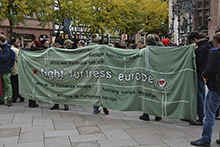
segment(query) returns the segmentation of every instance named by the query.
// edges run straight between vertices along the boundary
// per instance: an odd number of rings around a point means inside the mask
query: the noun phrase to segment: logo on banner
[[[165,87],[167,83],[168,82],[164,79],[162,78],[158,80],[157,83],[159,87]]]

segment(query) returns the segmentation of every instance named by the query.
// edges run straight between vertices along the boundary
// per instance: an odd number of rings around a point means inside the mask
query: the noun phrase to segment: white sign
[[[128,38],[127,39],[127,34],[122,34],[122,40],[127,40]]]

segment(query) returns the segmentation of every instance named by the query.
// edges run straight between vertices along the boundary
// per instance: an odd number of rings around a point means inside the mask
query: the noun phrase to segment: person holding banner
[[[195,50],[196,59],[197,75],[198,86],[197,101],[197,108],[198,120],[197,120],[190,122],[190,125],[203,125],[204,111],[204,107],[205,89],[205,84],[203,79],[201,75],[204,70],[205,70],[208,60],[210,53],[210,47],[208,41],[206,37],[202,35],[197,32],[191,32],[188,37],[191,43],[197,43],[195,44],[199,47]]]
[[[65,48],[63,46],[63,42],[61,38],[59,37],[57,38],[56,38],[54,43],[53,46],[54,47],[61,48]],[[50,108],[50,110],[59,109],[59,104],[54,104],[54,106]],[[69,110],[69,105],[64,105],[64,110],[67,111]]]
[[[97,34],[92,34],[91,36],[91,40],[92,42],[88,45],[90,46],[94,45],[98,45],[99,39],[99,35]],[[94,106],[93,109],[93,113],[96,114],[100,113],[99,106]],[[107,109],[103,107],[103,111],[106,115],[110,113],[109,112],[108,109]]]
[[[12,90],[10,78],[11,76],[10,59],[11,59],[10,50],[11,45],[8,44],[6,38],[7,37],[2,34],[0,34],[0,66],[2,82],[2,88],[3,94],[0,98],[0,104],[4,104],[4,99],[6,91],[7,93],[7,106],[12,106],[12,100],[11,102],[12,94]]]
[[[215,48],[216,49],[212,52],[208,62],[207,66],[205,70],[202,74],[203,78],[204,78],[208,79],[206,83],[208,87],[209,90],[206,96],[205,103],[205,116],[203,120],[203,127],[202,138],[191,142],[191,145],[200,146],[204,146],[209,147],[211,142],[212,135],[214,130],[215,122],[215,114],[217,110],[220,105],[220,91],[218,91],[217,82],[218,82],[216,76],[220,67],[220,32],[218,33],[216,33],[213,37],[213,44]],[[215,143],[220,144],[220,133],[219,136],[219,140],[218,138]]]
[[[149,34],[147,37],[146,42],[147,46],[156,46],[156,40],[154,35],[153,34]],[[139,119],[143,120],[148,121],[150,120],[149,115],[150,114],[143,113],[143,115],[139,116]],[[158,116],[155,116],[155,120],[158,121],[160,121],[162,118]]]

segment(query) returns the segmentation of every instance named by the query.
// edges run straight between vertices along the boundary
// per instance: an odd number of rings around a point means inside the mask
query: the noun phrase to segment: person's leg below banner
[[[0,73],[0,97],[3,95],[2,90],[2,84],[1,71]],[[0,98],[0,104],[4,104],[4,100],[3,102]]]
[[[2,97],[0,97],[1,100],[4,100],[5,92],[7,92],[7,106],[12,106],[11,98],[12,96],[12,90],[11,83],[10,79],[11,73],[2,73],[2,87],[3,93]]]
[[[96,114],[100,113],[99,106],[93,106],[93,113]]]

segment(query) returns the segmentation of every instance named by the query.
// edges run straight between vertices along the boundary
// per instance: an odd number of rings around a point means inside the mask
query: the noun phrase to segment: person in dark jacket
[[[146,42],[147,46],[156,46],[156,40],[154,35],[153,34],[149,34],[147,37]],[[149,115],[150,114],[143,113],[143,115],[139,116],[139,119],[143,120],[148,121],[150,120]],[[160,121],[162,118],[158,116],[155,116],[155,120],[158,121]]]
[[[12,106],[12,100],[11,102],[12,94],[12,90],[10,78],[11,76],[10,58],[11,56],[10,51],[11,45],[8,44],[6,38],[3,34],[0,34],[0,67],[1,71],[2,85],[2,90],[3,94],[0,98],[0,104],[4,104],[4,99],[6,91],[7,93],[7,106]]]
[[[220,105],[220,96],[219,92],[217,88],[217,81],[216,76],[218,72],[219,68],[220,56],[220,32],[213,36],[213,44],[215,48],[215,49],[212,53],[209,59],[208,64],[205,70],[202,74],[206,81],[207,80],[206,84],[207,84],[209,90],[206,97],[205,102],[205,116],[203,122],[203,127],[202,138],[195,141],[192,141],[191,144],[197,146],[205,146],[209,147],[211,142],[212,135],[214,130],[215,122],[215,114],[217,110]],[[220,144],[220,139],[218,139],[217,138],[216,143]]]
[[[207,65],[208,60],[210,53],[210,47],[208,41],[208,39],[197,32],[191,32],[188,37],[191,43],[197,43],[195,44],[199,47],[195,50],[196,59],[197,75],[198,86],[197,101],[197,110],[198,118],[200,119],[190,122],[190,125],[203,125],[204,111],[204,107],[205,89],[205,83],[201,75],[202,73],[205,69]]]

